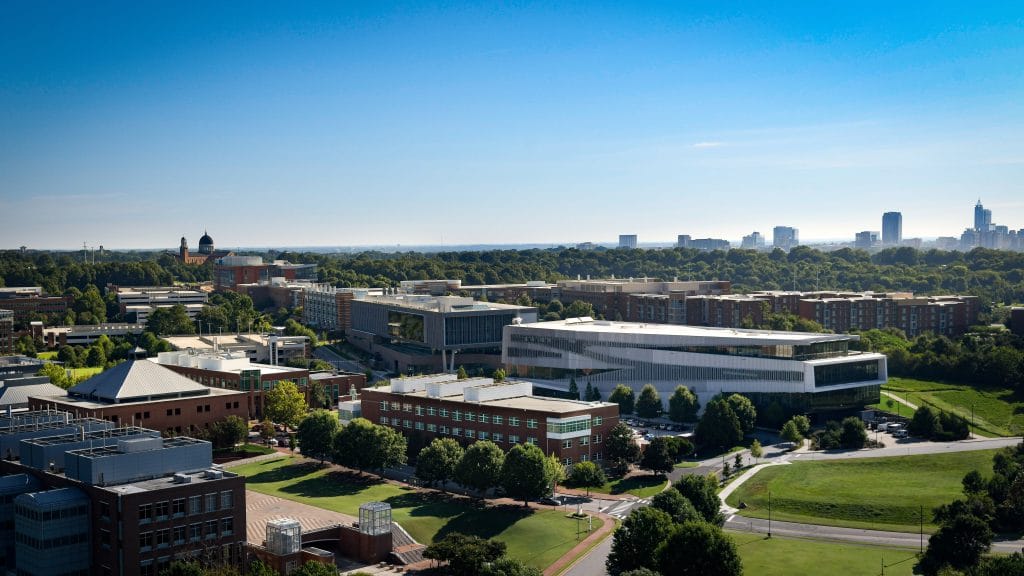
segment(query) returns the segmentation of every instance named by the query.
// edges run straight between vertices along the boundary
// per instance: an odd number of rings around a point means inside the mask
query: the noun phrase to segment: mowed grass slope
[[[961,480],[968,471],[977,469],[984,475],[991,475],[993,450],[929,455],[802,462],[765,468],[738,488],[726,499],[730,506],[738,507],[741,501],[748,507],[741,512],[745,517],[768,518],[768,492],[771,492],[772,518],[777,520],[872,529],[911,532],[918,532],[922,507],[924,514],[924,529],[929,532],[937,528],[932,523],[932,509],[962,496]]]
[[[979,387],[902,378],[892,378],[882,389],[892,393],[918,406],[928,406],[961,415],[969,420],[973,417],[976,431],[984,436],[1016,436],[1024,433],[1024,399],[1011,389],[987,387]],[[880,405],[885,406],[884,397]]]
[[[418,541],[427,544],[453,531],[505,541],[509,555],[542,570],[559,558],[577,543],[577,521],[567,518],[564,511],[533,511],[517,506],[479,508],[461,499],[422,494],[413,489],[382,482],[371,476],[363,476],[300,464],[291,457],[233,467],[231,471],[246,476],[247,489],[355,516],[361,504],[372,501],[386,502],[392,506],[392,517]],[[594,530],[603,523],[595,517]]]
[[[917,550],[883,547],[846,543],[783,538],[775,537],[768,539],[763,535],[731,532],[731,536],[736,544],[743,563],[744,576],[784,576],[821,574],[878,576],[884,562],[886,575],[901,576],[911,576]]]

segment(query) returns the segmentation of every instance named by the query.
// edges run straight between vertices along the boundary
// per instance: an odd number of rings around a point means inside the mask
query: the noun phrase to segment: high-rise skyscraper
[[[882,229],[882,244],[885,246],[894,246],[899,245],[902,241],[902,216],[901,212],[887,212],[883,214]]]
[[[992,215],[991,210],[984,208],[980,199],[979,199],[974,209],[974,230],[981,232],[990,230],[992,222]]]
[[[795,228],[784,226],[776,226],[773,230],[773,246],[788,251],[799,244],[798,235],[798,230]]]
[[[633,234],[631,235],[619,235],[619,248],[623,248],[634,249],[637,247],[637,235]]]

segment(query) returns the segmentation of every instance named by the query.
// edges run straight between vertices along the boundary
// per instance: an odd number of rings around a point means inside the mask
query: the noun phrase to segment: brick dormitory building
[[[451,437],[466,445],[478,440],[490,440],[506,450],[519,443],[536,444],[547,454],[553,454],[565,465],[583,461],[601,461],[604,457],[604,439],[619,420],[618,404],[532,396],[532,383],[524,381],[496,382],[489,378],[457,379],[455,375],[438,375],[392,379],[389,386],[364,389],[357,410],[370,421],[395,428],[407,436],[421,435],[424,445],[437,437]]]

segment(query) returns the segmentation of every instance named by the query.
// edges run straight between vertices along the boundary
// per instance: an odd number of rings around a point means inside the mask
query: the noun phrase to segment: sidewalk
[[[590,534],[543,571],[543,576],[556,576],[584,557],[584,552],[588,550],[591,546],[595,546],[612,532],[616,528],[615,519],[602,513],[594,513],[593,515],[600,518],[603,522],[601,527]]]

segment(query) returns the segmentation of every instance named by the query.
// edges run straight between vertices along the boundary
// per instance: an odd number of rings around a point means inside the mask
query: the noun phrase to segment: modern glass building
[[[529,379],[537,385],[566,391],[573,376],[581,387],[590,382],[606,396],[616,384],[628,384],[637,394],[644,384],[653,384],[665,402],[679,383],[686,386],[697,395],[702,405],[719,393],[742,393],[762,407],[777,402],[786,412],[816,412],[845,411],[879,401],[880,385],[888,379],[885,355],[852,351],[848,344],[860,338],[854,335],[820,334],[601,321],[581,318],[561,321],[506,326],[503,341],[503,361],[510,373]]]

